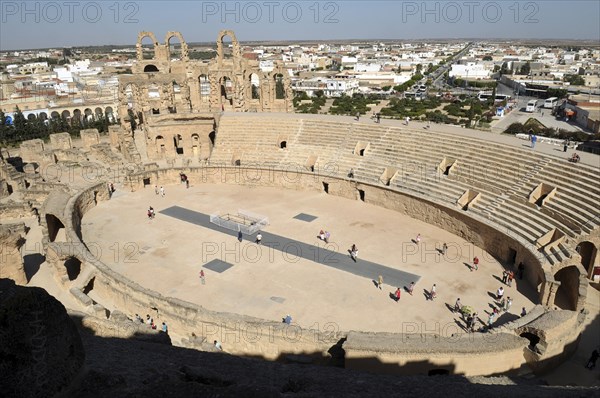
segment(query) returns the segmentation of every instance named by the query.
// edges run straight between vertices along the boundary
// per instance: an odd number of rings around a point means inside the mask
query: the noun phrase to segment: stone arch
[[[61,117],[65,120],[66,120],[70,119],[71,115],[70,112],[71,111],[65,110],[61,113]]]
[[[144,67],[144,72],[147,73],[154,73],[159,72],[159,70],[156,66],[152,64],[149,64]]]
[[[46,112],[41,112],[38,116],[38,117],[40,120],[44,120],[44,121],[48,119],[48,116]]]
[[[217,59],[220,64],[224,60],[223,53],[223,41],[224,37],[228,36],[231,38],[233,50],[232,54],[234,59],[238,59],[241,58],[241,52],[239,43],[233,31],[229,30],[223,30],[219,32],[217,40]]]
[[[216,138],[216,131],[214,130],[210,132],[208,136],[209,137],[209,141],[211,145],[211,149],[215,146]]]
[[[198,133],[193,133],[191,136],[192,152],[194,157],[196,157],[200,156],[201,152],[201,146],[200,137]]]
[[[248,82],[250,90],[250,93],[248,93],[248,98],[253,99],[259,100],[260,98],[261,85],[261,80],[258,73],[254,72],[250,72],[248,76]]]
[[[51,114],[51,118],[54,119],[59,119],[61,117],[59,113],[60,112],[54,111]]]
[[[220,76],[219,83],[219,96],[221,100],[221,104],[226,104],[233,105],[233,99],[235,91],[234,82],[229,76]]]
[[[282,73],[278,72],[274,73],[273,77],[274,83],[275,99],[279,99],[283,100],[287,98],[286,93],[285,87],[284,76]]]
[[[114,122],[114,115],[113,108],[109,106],[105,108],[105,116],[108,120],[110,122]]]
[[[142,40],[147,37],[151,39],[153,44],[153,49],[154,55],[153,53],[152,59],[156,59],[156,50],[159,44],[155,36],[152,32],[143,31],[139,33],[136,46],[137,58],[138,61],[144,61],[143,54],[143,47]]]
[[[84,116],[86,121],[92,121],[94,116],[92,110],[89,108],[85,108],[84,111]]]
[[[149,100],[150,99],[156,99],[160,98],[160,90],[159,86],[155,83],[152,83],[148,85],[148,89],[147,91]]]
[[[73,121],[81,121],[82,119],[82,113],[80,109],[75,109],[73,112],[72,122]]]
[[[575,265],[566,266],[557,271],[554,275],[554,279],[560,283],[555,295],[554,304],[558,307],[567,310],[576,310],[577,308],[579,293],[580,275],[581,273],[579,268]]]
[[[103,118],[104,114],[102,108],[100,107],[96,107],[94,111],[96,118],[99,119]]]
[[[208,77],[206,74],[202,74],[198,77],[199,87],[200,101],[203,103],[209,103],[210,101],[211,89],[211,85]]]
[[[182,61],[188,61],[188,49],[187,44],[184,39],[181,33],[176,31],[168,31],[165,37],[165,46],[167,50],[167,56],[170,61],[172,60],[171,58],[170,45],[170,41],[173,37],[177,38],[180,44],[180,53]]]
[[[581,264],[587,272],[587,275],[590,279],[593,275],[594,269],[597,259],[598,249],[595,244],[589,241],[584,241],[577,244],[576,251],[580,254],[581,260]]]
[[[29,113],[31,114],[27,115],[27,120],[30,121],[35,121],[37,118],[35,114],[33,113]]]

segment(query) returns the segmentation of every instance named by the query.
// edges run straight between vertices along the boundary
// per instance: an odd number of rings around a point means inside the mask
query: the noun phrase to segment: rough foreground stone
[[[64,306],[43,289],[17,286],[11,279],[0,279],[0,395],[4,397],[51,397],[68,386],[79,372],[84,362],[85,355],[80,336],[74,323],[68,316]]]

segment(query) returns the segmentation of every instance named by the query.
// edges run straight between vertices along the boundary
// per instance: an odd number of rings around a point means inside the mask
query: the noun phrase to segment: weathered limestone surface
[[[0,278],[6,278],[11,279],[19,285],[25,285],[27,281],[23,260],[21,256],[20,249],[24,242],[25,226],[22,222],[21,224],[4,225],[0,225]]]

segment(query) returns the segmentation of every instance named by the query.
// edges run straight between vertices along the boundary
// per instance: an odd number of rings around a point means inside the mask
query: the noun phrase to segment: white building
[[[293,90],[301,92],[306,92],[308,96],[313,96],[316,91],[323,90],[325,97],[340,97],[343,95],[351,96],[358,91],[359,81],[354,78],[315,78],[313,79],[300,80],[294,83]]]
[[[485,66],[486,65],[470,62],[466,64],[453,64],[449,73],[449,77],[465,78],[470,79],[488,79],[491,74],[491,70]]]

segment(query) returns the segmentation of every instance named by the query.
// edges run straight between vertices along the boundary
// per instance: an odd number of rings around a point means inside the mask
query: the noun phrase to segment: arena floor
[[[231,185],[196,185],[192,182],[189,189],[182,185],[165,186],[166,197],[156,196],[153,188],[131,193],[118,189],[111,200],[100,204],[85,215],[82,224],[83,239],[106,265],[142,285],[165,295],[195,303],[211,310],[237,313],[278,321],[290,313],[294,322],[305,328],[394,332],[411,331],[453,333],[458,330],[459,316],[448,309],[459,296],[464,305],[473,306],[485,323],[495,300],[490,296],[501,286],[502,265],[483,250],[439,228],[383,208],[322,193]],[[240,209],[265,215],[269,218],[270,225],[264,229],[263,245],[258,246],[247,235],[240,244],[234,232],[226,233],[161,213],[172,206],[204,214],[235,213]],[[523,282],[505,288],[505,295],[514,299],[511,311],[498,319],[497,325],[515,318],[522,308],[532,309],[538,294]],[[398,304],[390,296],[399,280],[394,275],[414,274],[417,281],[412,297],[404,291]],[[206,284],[201,284],[199,273],[204,264],[216,259],[233,264],[221,274],[205,268]],[[358,268],[353,268],[347,251],[354,242],[359,248]],[[302,257],[316,256],[317,260],[325,260],[333,255],[340,261],[334,267]],[[382,269],[390,274],[380,291],[374,283]],[[331,232],[330,244],[326,246],[317,237],[320,228]],[[471,272],[468,265],[476,254],[481,260],[479,271]],[[433,301],[426,300],[426,292],[436,283],[438,297]],[[280,240],[279,248],[289,243],[284,251],[268,246],[273,236]],[[318,217],[310,222],[293,218],[301,213]],[[157,214],[154,220],[148,220],[146,212],[151,205]],[[450,248],[444,257],[437,250],[445,241]],[[423,239],[418,248],[412,241],[419,232]]]

